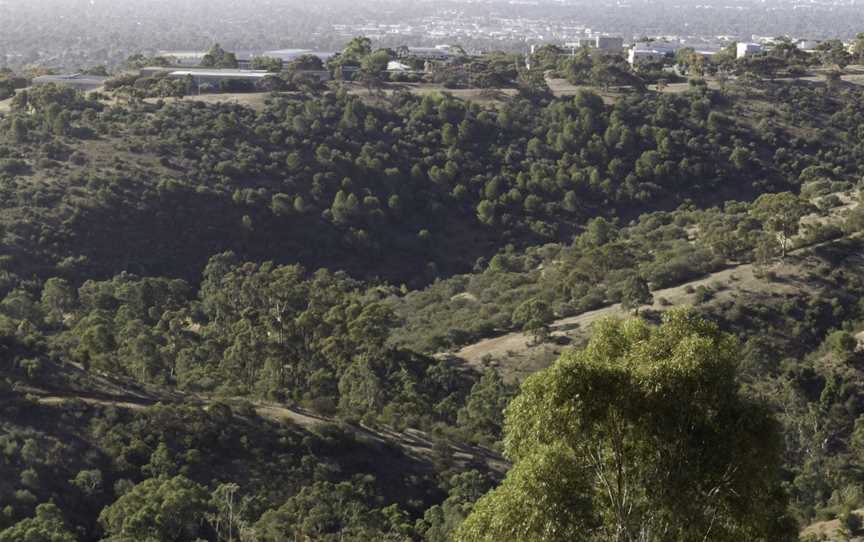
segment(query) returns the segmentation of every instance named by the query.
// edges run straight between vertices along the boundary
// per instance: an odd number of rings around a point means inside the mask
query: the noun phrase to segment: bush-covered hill
[[[114,106],[49,87],[18,94],[15,112],[1,122],[0,173],[3,183],[4,269],[25,278],[61,275],[76,282],[112,276],[120,271],[194,279],[211,255],[231,249],[243,259],[342,269],[364,278],[378,277],[415,286],[470,268],[506,245],[567,240],[593,216],[632,217],[653,209],[669,209],[688,199],[702,205],[795,186],[801,170],[816,164],[840,178],[858,175],[859,161],[833,125],[846,129],[859,120],[857,94],[826,96],[806,86],[767,90],[777,96],[731,98],[697,85],[685,95],[636,95],[609,107],[591,93],[554,101],[517,98],[496,107],[483,107],[444,96],[417,97],[403,92],[371,104],[340,92],[316,96],[274,96],[261,113],[235,105],[190,103]],[[826,127],[801,129],[799,106],[806,105]],[[770,109],[754,124],[752,106],[772,102],[791,103],[788,110]]]
[[[503,410],[517,391],[492,370],[479,373],[429,355],[505,328],[522,327],[544,341],[547,320],[615,301],[642,307],[655,288],[677,284],[734,262],[750,261],[767,268],[787,253],[804,214],[814,219],[845,203],[861,176],[861,90],[780,81],[716,92],[696,83],[684,95],[636,94],[609,105],[590,92],[563,100],[532,95],[484,107],[450,97],[401,94],[365,101],[342,92],[271,97],[261,112],[229,104],[119,102],[48,86],[16,95],[12,113],[0,119],[0,372],[3,382],[0,445],[0,542],[44,532],[58,540],[407,540],[446,541],[493,482],[483,462],[452,461],[470,442],[501,450]],[[803,520],[855,505],[858,477],[858,357],[847,336],[860,329],[858,241],[846,239],[819,253],[820,296],[754,297],[702,306],[703,314],[744,341],[742,381],[749,396],[768,400],[783,424],[786,443],[782,475],[794,515]],[[401,449],[363,440],[361,431],[294,426],[269,419],[238,399],[280,402],[407,440],[421,428],[433,443],[433,459],[419,462]],[[862,229],[861,212],[840,225],[825,224],[801,231],[808,243],[847,236]],[[98,400],[92,374],[124,379],[124,401]],[[136,405],[131,383],[165,400],[163,405]],[[87,398],[82,404],[26,396],[38,392]]]
[[[403,540],[436,526],[436,520],[414,522],[431,506],[442,504],[452,487],[472,494],[489,488],[497,475],[480,462],[472,465],[452,460],[449,453],[430,449],[427,456],[411,456],[398,446],[374,439],[348,427],[324,423],[307,428],[261,418],[250,403],[213,402],[205,407],[194,402],[175,402],[131,409],[106,400],[101,405],[71,399],[60,403],[6,395],[2,403],[0,490],[4,528],[36,510],[36,520],[26,520],[0,533],[2,541],[49,540],[33,536],[53,532],[57,540],[98,540],[100,532],[112,540],[184,540],[203,539],[235,540],[239,532],[259,532],[257,540],[281,540],[304,536],[319,540]]]

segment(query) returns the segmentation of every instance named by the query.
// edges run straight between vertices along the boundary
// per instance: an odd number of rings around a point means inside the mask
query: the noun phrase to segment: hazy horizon
[[[391,47],[404,44],[427,45],[456,42],[472,50],[524,50],[532,43],[563,42],[588,32],[619,35],[626,39],[671,34],[699,38],[725,35],[748,40],[753,35],[787,35],[810,38],[850,38],[857,33],[864,0],[814,2],[797,0],[656,0],[411,0],[323,0],[313,3],[292,0],[246,0],[239,9],[236,2],[227,0],[0,0],[0,61],[13,65],[35,64],[56,67],[82,67],[95,64],[118,65],[130,54],[168,49],[203,49],[216,42],[235,50],[263,50],[292,47],[337,50],[355,35],[368,35],[376,46]]]

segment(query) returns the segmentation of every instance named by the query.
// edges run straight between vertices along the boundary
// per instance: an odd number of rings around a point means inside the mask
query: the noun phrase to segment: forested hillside
[[[629,93],[610,103],[586,90],[569,99],[530,91],[482,105],[438,93],[420,96],[404,91],[357,96],[343,89],[271,94],[260,111],[235,104],[132,99],[47,86],[16,92],[9,113],[0,117],[0,505],[0,541],[98,541],[577,540],[723,540],[794,540],[799,526],[840,515],[846,522],[864,502],[860,473],[864,436],[858,332],[863,329],[860,184],[863,175],[864,93],[859,86],[795,81],[744,81],[717,91],[696,80],[683,94]],[[494,356],[471,366],[441,353],[514,329],[569,351],[518,389]],[[672,309],[675,300],[655,301],[652,292],[739,265],[751,265],[760,281],[692,290],[694,309]],[[552,321],[618,303],[644,320],[602,321],[576,341],[549,334]]]
[[[802,170],[814,164],[843,179],[857,175],[856,155],[837,151],[842,136],[830,125],[798,132],[767,116],[753,125],[727,96],[696,86],[688,94],[628,98],[609,108],[596,96],[586,92],[571,100],[517,99],[495,107],[482,107],[443,96],[416,97],[405,93],[367,105],[357,97],[336,93],[314,96],[273,97],[262,113],[236,106],[187,103],[117,107],[51,88],[19,93],[14,105],[19,112],[4,120],[7,137],[0,174],[11,179],[4,216],[8,272],[36,270],[45,279],[59,266],[68,279],[108,278],[121,271],[196,280],[210,256],[230,249],[243,259],[346,270],[358,278],[381,278],[395,284],[422,285],[439,277],[469,270],[510,242],[517,246],[570,239],[592,216],[631,217],[653,209],[671,209],[690,198],[704,205],[795,187]],[[790,110],[779,114],[798,122],[799,107],[815,108],[820,120],[835,114],[837,125],[860,113],[854,94],[845,101],[793,86]]]

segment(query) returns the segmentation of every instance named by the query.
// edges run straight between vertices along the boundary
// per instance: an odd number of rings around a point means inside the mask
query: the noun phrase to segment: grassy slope
[[[807,527],[802,532],[802,539],[807,541],[807,537],[812,537],[811,539],[818,541],[831,542],[859,542],[864,541],[864,536],[858,536],[848,537],[842,532],[839,520],[833,519],[834,520],[824,521],[814,523]],[[864,515],[864,509],[860,509],[855,512],[860,515]]]
[[[507,381],[521,381],[529,375],[550,365],[561,353],[566,345],[579,344],[587,340],[593,323],[603,318],[627,316],[618,303],[555,321],[550,324],[552,341],[536,345],[528,333],[514,332],[482,340],[464,347],[452,354],[438,354],[479,369],[488,364],[497,368]],[[820,292],[809,274],[818,266],[811,249],[802,248],[790,255],[786,262],[776,262],[770,270],[774,278],[756,275],[753,264],[742,264],[719,271],[699,279],[672,287],[653,291],[654,304],[641,310],[661,312],[673,306],[696,304],[696,289],[702,286],[717,291],[709,304],[718,305],[728,301],[764,296],[775,297],[799,295],[815,296]],[[849,211],[857,206],[850,193],[839,194],[844,205],[832,209],[828,217],[805,216],[801,224],[828,223],[840,224]]]

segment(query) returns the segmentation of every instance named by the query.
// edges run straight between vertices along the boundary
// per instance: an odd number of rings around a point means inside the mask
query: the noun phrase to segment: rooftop
[[[294,60],[302,56],[314,56],[324,60],[326,60],[335,55],[335,53],[329,52],[322,52],[305,49],[281,49],[266,51],[260,56],[282,59],[284,61],[289,61]]]
[[[35,82],[64,82],[75,81],[86,82],[101,83],[108,79],[108,77],[77,73],[75,74],[69,74],[47,75],[37,77],[32,80]]]
[[[449,50],[444,48],[438,47],[407,47],[408,51],[414,53],[427,53],[448,54],[446,55],[452,54]]]
[[[269,75],[274,75],[266,70],[248,70],[226,69],[215,69],[211,70],[201,69],[194,69],[192,70],[174,70],[169,74],[173,76],[193,76],[216,77],[251,78],[263,78]]]

